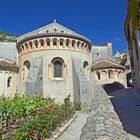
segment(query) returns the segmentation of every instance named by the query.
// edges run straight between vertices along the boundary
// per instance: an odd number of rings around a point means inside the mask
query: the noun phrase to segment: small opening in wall
[[[29,44],[32,50],[32,42],[29,42]]]
[[[84,61],[83,66],[84,69],[88,64],[88,62],[86,61]]]
[[[72,42],[72,47],[74,47],[75,43],[76,43],[74,39]]]
[[[50,46],[50,40],[47,40],[47,46]]]
[[[53,46],[56,46],[57,44],[56,40],[53,41]]]
[[[52,61],[54,69],[54,78],[62,78],[63,76],[63,69],[64,63],[63,59],[59,58],[54,58]]]
[[[108,78],[111,79],[112,79],[114,75],[113,76],[113,72],[114,71],[110,70],[108,72]]]
[[[41,46],[45,45],[44,44],[42,40],[41,42]]]
[[[12,77],[8,77],[7,82],[7,87],[10,87],[11,85],[11,81]]]
[[[66,40],[66,46],[69,46],[69,40]]]
[[[60,40],[60,46],[63,46],[63,40]]]
[[[38,48],[38,43],[39,42],[35,41],[35,47]]]
[[[96,72],[98,79],[99,81],[100,79],[100,72],[98,71]]]

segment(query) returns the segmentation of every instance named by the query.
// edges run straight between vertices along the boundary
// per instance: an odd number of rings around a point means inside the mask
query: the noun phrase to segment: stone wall
[[[27,80],[26,78],[25,87],[25,91],[26,95],[32,96],[33,95],[41,94],[42,96],[43,92],[43,88],[42,75],[42,71],[43,67],[42,62],[43,61],[42,57],[37,57],[33,59],[32,62],[32,63],[29,70]]]
[[[2,96],[7,97],[13,97],[18,90],[17,81],[18,80],[17,77],[18,79],[17,74],[18,73],[10,71],[6,71],[0,70],[0,96],[4,95]],[[8,80],[10,77],[9,86],[8,85]]]
[[[92,53],[92,62],[94,62],[101,59],[106,59],[113,60],[112,51],[112,43],[107,43],[103,45],[100,45],[96,46],[98,45],[92,46],[91,55]]]
[[[77,94],[76,98],[77,98],[79,94],[81,106],[82,110],[88,110],[90,109],[91,101],[91,93],[90,88],[91,90],[90,84],[90,80],[89,80],[87,75],[85,74],[82,61],[81,59],[73,57],[73,62],[74,68],[76,72],[77,79],[75,79],[76,77],[73,79],[76,80],[74,83],[76,85],[76,81],[79,82],[77,84],[77,85],[79,89],[78,88],[76,93],[73,94]],[[74,87],[76,87],[75,85]]]
[[[16,62],[17,60],[17,54],[16,43],[14,42],[0,42],[0,57],[3,57],[11,60],[12,61]]]
[[[81,137],[80,139],[83,140],[123,140],[127,139],[126,134],[126,133],[123,129],[122,123],[120,122],[119,118],[114,110],[113,106],[108,96],[98,81],[94,78],[93,81],[93,86],[92,90],[93,96],[93,103],[91,109],[91,111],[89,115],[86,123],[82,130]],[[93,78],[93,75],[92,76]]]

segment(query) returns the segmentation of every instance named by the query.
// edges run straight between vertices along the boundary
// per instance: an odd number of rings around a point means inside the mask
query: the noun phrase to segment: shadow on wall
[[[103,88],[109,96],[110,92],[116,91],[116,90],[125,88],[123,84],[120,83],[115,81],[115,82],[108,84],[106,84],[102,85]]]

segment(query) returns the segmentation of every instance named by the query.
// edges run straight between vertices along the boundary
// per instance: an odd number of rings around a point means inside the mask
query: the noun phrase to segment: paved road
[[[84,125],[86,122],[88,114],[80,113],[79,112],[77,117],[68,128],[57,140],[79,140],[81,132],[82,132],[82,129]]]
[[[133,135],[140,139],[140,98],[139,98],[134,94],[134,90],[130,88],[126,89],[122,89],[114,91],[113,90],[110,94],[109,92],[109,96],[111,96],[111,100],[115,108],[115,110],[118,114],[120,118],[124,128],[126,132],[130,134],[131,135]]]

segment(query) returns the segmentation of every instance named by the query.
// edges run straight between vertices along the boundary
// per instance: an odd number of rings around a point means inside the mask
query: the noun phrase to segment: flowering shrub
[[[59,104],[55,104],[54,99],[48,98],[43,98],[39,96],[29,97],[17,97],[16,95],[16,97],[12,99],[0,98],[2,105],[0,108],[3,111],[0,115],[2,122],[2,128],[0,128],[0,132],[2,133],[3,137],[3,139],[7,140],[11,139],[18,140],[24,140],[22,139],[31,140],[35,140],[49,138],[52,134],[55,129],[62,124],[65,120],[70,118],[73,114],[74,112],[70,105],[71,104],[65,104],[65,103],[61,105]]]

